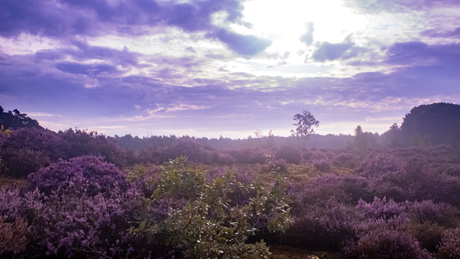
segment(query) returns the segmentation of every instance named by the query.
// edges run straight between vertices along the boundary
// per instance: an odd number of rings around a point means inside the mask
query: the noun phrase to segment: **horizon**
[[[107,136],[183,136],[242,139],[260,132],[264,135],[289,136],[293,126],[293,115],[309,110],[320,122],[315,134],[352,135],[359,124],[365,132],[384,134],[395,122],[400,126],[404,117],[415,106],[440,102],[460,103],[460,2],[451,0],[408,2],[378,0],[368,3],[357,0],[330,0],[321,2],[261,0],[152,0],[138,1],[116,0],[75,1],[67,0],[23,1],[5,0],[0,2],[0,66],[0,104],[6,110],[18,110],[39,122],[42,127],[55,131],[76,128],[99,132]]]

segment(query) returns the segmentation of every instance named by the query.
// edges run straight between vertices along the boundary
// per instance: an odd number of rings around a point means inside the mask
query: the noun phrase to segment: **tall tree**
[[[0,106],[0,125],[3,125],[5,129],[11,128],[15,129],[20,128],[38,128],[43,129],[36,120],[33,119],[29,117],[27,117],[27,114],[19,112],[16,108],[13,112],[11,111],[5,112],[3,108],[3,107]]]
[[[294,133],[295,136],[300,137],[306,137],[309,135],[314,133],[314,128],[312,127],[318,127],[320,122],[316,120],[312,113],[309,111],[305,110],[300,114],[298,114],[294,115],[293,119],[297,122],[292,125],[297,126],[297,127]]]
[[[355,147],[361,150],[367,149],[368,147],[369,142],[367,134],[364,132],[363,131],[361,126],[359,125],[358,125],[355,130],[354,143]]]

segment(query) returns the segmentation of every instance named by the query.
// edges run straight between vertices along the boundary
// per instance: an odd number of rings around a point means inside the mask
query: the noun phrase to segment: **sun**
[[[273,41],[273,47],[279,49],[283,48],[288,49],[301,44],[299,38],[307,32],[307,27],[308,23],[313,23],[313,38],[314,42],[326,42],[337,43],[343,41],[347,36],[365,28],[365,17],[352,12],[353,11],[343,5],[343,0],[308,1],[302,0],[254,0],[245,2],[243,14],[245,21],[251,24],[251,31],[260,37],[268,38]]]

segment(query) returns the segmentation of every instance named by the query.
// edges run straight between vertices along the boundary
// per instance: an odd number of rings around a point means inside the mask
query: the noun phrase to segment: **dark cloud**
[[[299,39],[300,41],[305,43],[308,47],[309,46],[312,44],[313,40],[314,24],[311,22],[310,21],[307,25],[307,32],[300,37]]]
[[[225,29],[220,29],[210,35],[210,36],[218,39],[223,42],[232,50],[241,55],[246,56],[252,56],[257,54],[263,51],[271,45],[271,41],[266,40],[255,37],[256,36],[238,34]]]
[[[106,0],[44,0],[39,2],[32,0],[17,1],[13,0],[1,0],[0,5],[2,12],[0,19],[0,35],[6,37],[16,36],[24,32],[36,35],[42,35],[57,38],[63,40],[68,40],[80,35],[98,36],[117,33],[134,34],[149,34],[148,29],[140,29],[140,26],[148,26],[152,28],[158,28],[166,26],[171,26],[179,28],[187,32],[194,32],[201,31],[206,32],[208,37],[221,40],[231,49],[239,54],[250,56],[258,53],[270,45],[269,41],[248,35],[242,35],[214,26],[210,20],[213,13],[224,10],[227,14],[226,21],[244,24],[241,20],[243,7],[240,0],[224,0],[220,1],[208,0],[193,0],[187,3],[167,2],[159,3],[153,0],[141,0],[131,1],[125,0],[114,2]]]
[[[117,74],[118,70],[114,66],[105,64],[94,64],[88,65],[70,62],[62,62],[64,63],[60,63],[56,64],[56,68],[64,72],[66,72],[76,74],[81,74],[92,77],[100,76],[102,74]]]
[[[345,60],[353,58],[357,56],[362,53],[365,49],[358,47],[356,47],[355,43],[351,41],[349,36],[344,42],[333,44],[335,43],[324,42],[320,44],[311,57],[316,61],[323,62],[329,60],[339,60],[337,59]]]
[[[424,31],[419,34],[422,36],[423,36],[435,38],[460,38],[460,27],[453,30],[437,30],[433,29]]]
[[[451,44],[445,44],[431,45],[418,41],[411,42],[395,43],[387,49],[387,63],[406,65],[423,66],[443,66],[445,69],[450,70],[450,68],[456,68],[460,67],[460,44],[455,43]]]

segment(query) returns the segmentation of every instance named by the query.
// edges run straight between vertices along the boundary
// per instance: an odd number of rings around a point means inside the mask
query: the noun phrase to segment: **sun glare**
[[[269,38],[274,41],[273,46],[283,47],[292,47],[295,43],[300,44],[300,36],[307,32],[307,24],[312,21],[314,29],[313,36],[314,41],[319,42],[327,41],[333,43],[341,42],[350,34],[363,28],[365,24],[363,21],[363,17],[353,14],[351,10],[343,6],[342,0],[311,1],[297,0],[288,0],[284,1],[272,0],[265,0],[261,1],[250,1],[245,3],[244,15],[244,19],[252,25],[252,29],[260,36]]]

